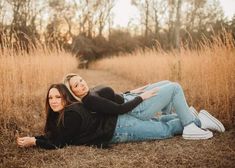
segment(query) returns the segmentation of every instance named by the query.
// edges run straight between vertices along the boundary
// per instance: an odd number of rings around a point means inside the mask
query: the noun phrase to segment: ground
[[[112,145],[110,149],[98,149],[90,147],[81,146],[81,147],[70,146],[63,149],[53,150],[46,150],[34,148],[26,149],[21,149],[16,147],[15,143],[9,143],[7,147],[3,148],[4,142],[0,142],[0,149],[4,151],[0,155],[0,167],[61,167],[78,168],[76,167],[86,168],[95,167],[106,168],[110,167],[121,168],[143,167],[147,168],[166,167],[221,167],[225,168],[230,167],[234,167],[235,163],[235,127],[230,125],[227,127],[225,123],[226,129],[226,133],[214,133],[214,138],[207,140],[200,140],[196,141],[184,140],[180,135],[173,138],[164,140],[159,140],[147,142],[131,143]],[[119,91],[124,91],[136,87],[137,85],[127,79],[103,71],[87,70],[79,70],[79,72],[87,81],[90,86],[94,86],[99,84],[108,85]]]

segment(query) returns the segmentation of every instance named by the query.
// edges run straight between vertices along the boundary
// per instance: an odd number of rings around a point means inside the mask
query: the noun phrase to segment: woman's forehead
[[[54,94],[60,94],[59,90],[56,88],[51,88],[49,92],[49,95]]]
[[[77,75],[78,76],[75,76],[71,77],[70,81],[72,82],[76,82],[78,80],[83,79],[81,77]]]

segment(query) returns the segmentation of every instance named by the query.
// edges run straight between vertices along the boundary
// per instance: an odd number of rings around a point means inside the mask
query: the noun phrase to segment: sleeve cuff
[[[140,102],[144,102],[143,101],[142,97],[138,96],[135,98],[139,101],[138,102],[142,103]]]

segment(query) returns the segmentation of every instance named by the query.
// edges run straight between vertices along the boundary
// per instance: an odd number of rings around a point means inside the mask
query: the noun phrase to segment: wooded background
[[[63,49],[76,55],[83,59],[91,60],[123,52],[131,52],[137,49],[154,48],[161,48],[165,50],[180,49],[180,47],[199,48],[204,43],[209,43],[211,38],[216,34],[224,30],[233,32],[233,38],[235,38],[235,16],[230,20],[224,17],[223,11],[218,0],[132,0],[132,4],[137,7],[141,15],[140,24],[137,25],[130,20],[127,28],[118,28],[113,26],[114,15],[112,10],[116,4],[116,0],[15,0],[0,0],[0,44],[2,51],[6,48],[11,48],[15,51],[25,51],[29,52],[34,49],[39,45],[50,47],[55,46],[60,49]]]

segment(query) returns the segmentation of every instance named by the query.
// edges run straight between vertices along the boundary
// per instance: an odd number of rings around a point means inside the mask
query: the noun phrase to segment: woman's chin
[[[56,113],[58,113],[62,111],[64,109],[51,109]]]

